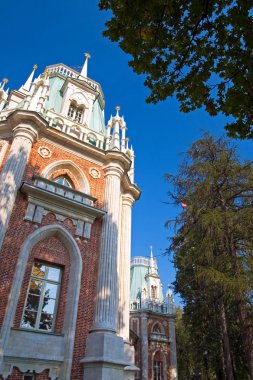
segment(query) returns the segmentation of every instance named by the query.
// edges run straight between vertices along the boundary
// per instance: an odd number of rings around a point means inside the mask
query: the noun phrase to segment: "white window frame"
[[[154,374],[154,380],[162,380],[162,362],[160,361],[154,360],[154,368],[153,366]],[[158,373],[157,371],[158,369]]]
[[[67,115],[68,118],[80,124],[82,123],[83,118],[84,114],[84,110],[85,110],[83,106],[78,106],[75,102],[71,102],[69,106],[69,107]]]

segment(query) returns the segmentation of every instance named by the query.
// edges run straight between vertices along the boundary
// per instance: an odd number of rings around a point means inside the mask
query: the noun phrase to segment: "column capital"
[[[104,170],[105,178],[109,176],[117,176],[120,180],[124,172],[124,169],[119,165],[108,164],[108,165],[104,167]]]
[[[126,193],[122,195],[122,205],[126,205],[132,207],[133,204],[135,200],[133,196],[129,193]]]
[[[31,125],[22,123],[13,129],[13,139],[20,138],[22,138],[30,141],[31,145],[33,145],[35,141],[36,142],[38,137],[38,133],[37,128]]]

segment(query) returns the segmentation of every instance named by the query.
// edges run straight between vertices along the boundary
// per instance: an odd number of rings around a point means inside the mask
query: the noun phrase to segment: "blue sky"
[[[178,101],[171,99],[156,105],[149,105],[144,102],[149,91],[143,86],[143,78],[133,73],[127,62],[129,57],[122,52],[119,47],[102,36],[107,14],[98,10],[97,1],[77,0],[72,3],[62,0],[32,2],[31,0],[1,2],[1,45],[0,78],[9,78],[9,87],[15,89],[22,85],[30,73],[34,64],[38,65],[37,73],[43,71],[46,65],[62,62],[76,69],[83,65],[83,52],[91,53],[87,75],[101,84],[105,95],[106,105],[105,113],[107,122],[116,105],[120,105],[128,128],[127,135],[134,147],[136,158],[135,180],[143,193],[133,209],[132,255],[149,255],[149,246],[153,245],[154,254],[158,255],[157,259],[164,288],[174,280],[175,273],[169,258],[162,255],[168,245],[168,236],[174,231],[168,231],[164,226],[167,219],[173,219],[180,210],[172,205],[164,205],[167,200],[168,183],[164,180],[164,173],[176,173],[183,153],[189,148],[190,144],[201,136],[202,132],[208,130],[217,136],[223,134],[224,117],[211,118],[202,110],[186,114],[179,113]],[[240,154],[244,159],[252,159],[252,141],[237,142]],[[180,302],[180,298],[176,296],[176,303]]]

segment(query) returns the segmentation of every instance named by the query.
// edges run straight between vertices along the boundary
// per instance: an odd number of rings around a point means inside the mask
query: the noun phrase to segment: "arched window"
[[[89,143],[95,146],[96,146],[97,139],[95,135],[90,133],[89,135],[88,133],[87,139]]]
[[[56,177],[54,180],[54,182],[58,183],[58,184],[72,188],[73,186],[69,179],[65,176],[58,176],[60,177]]]
[[[78,106],[75,101],[74,103],[73,100],[70,104],[68,112],[68,117],[74,121],[81,124],[83,116],[84,112],[84,107],[82,106]]]
[[[158,323],[157,322],[153,328],[153,332],[156,333],[161,333],[161,331],[160,327]]]
[[[163,367],[162,356],[161,352],[156,352],[155,357],[154,355],[153,366],[153,379],[156,380],[163,380]]]
[[[21,325],[21,327],[30,329],[51,331],[53,330],[56,314],[56,309],[61,277],[61,269],[51,265],[47,265],[36,261],[33,265],[27,297],[23,314]]]
[[[157,287],[152,285],[151,288],[151,298],[157,298]]]

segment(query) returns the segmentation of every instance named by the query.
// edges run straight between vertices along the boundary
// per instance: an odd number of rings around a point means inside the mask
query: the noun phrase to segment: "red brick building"
[[[8,94],[5,88],[5,80],[0,87],[0,309],[0,379],[17,380],[66,380],[133,379],[136,368],[133,364],[133,352],[129,342],[129,293],[131,214],[132,203],[139,198],[140,192],[134,182],[134,151],[129,149],[125,134],[126,124],[117,107],[116,115],[110,119],[106,127],[104,120],[104,99],[101,85],[87,77],[87,56],[81,74],[63,64],[48,66],[44,73],[33,79],[36,67],[24,85]]]
[[[135,348],[135,365],[141,369],[136,374],[135,380],[177,380],[177,361],[176,352],[175,321],[176,315],[174,302],[171,290],[169,287],[165,298],[163,294],[162,284],[159,277],[157,263],[155,258],[153,258],[152,247],[150,258],[140,257],[134,257],[131,261],[131,290],[130,297],[131,301],[130,312],[130,334],[132,343]]]

